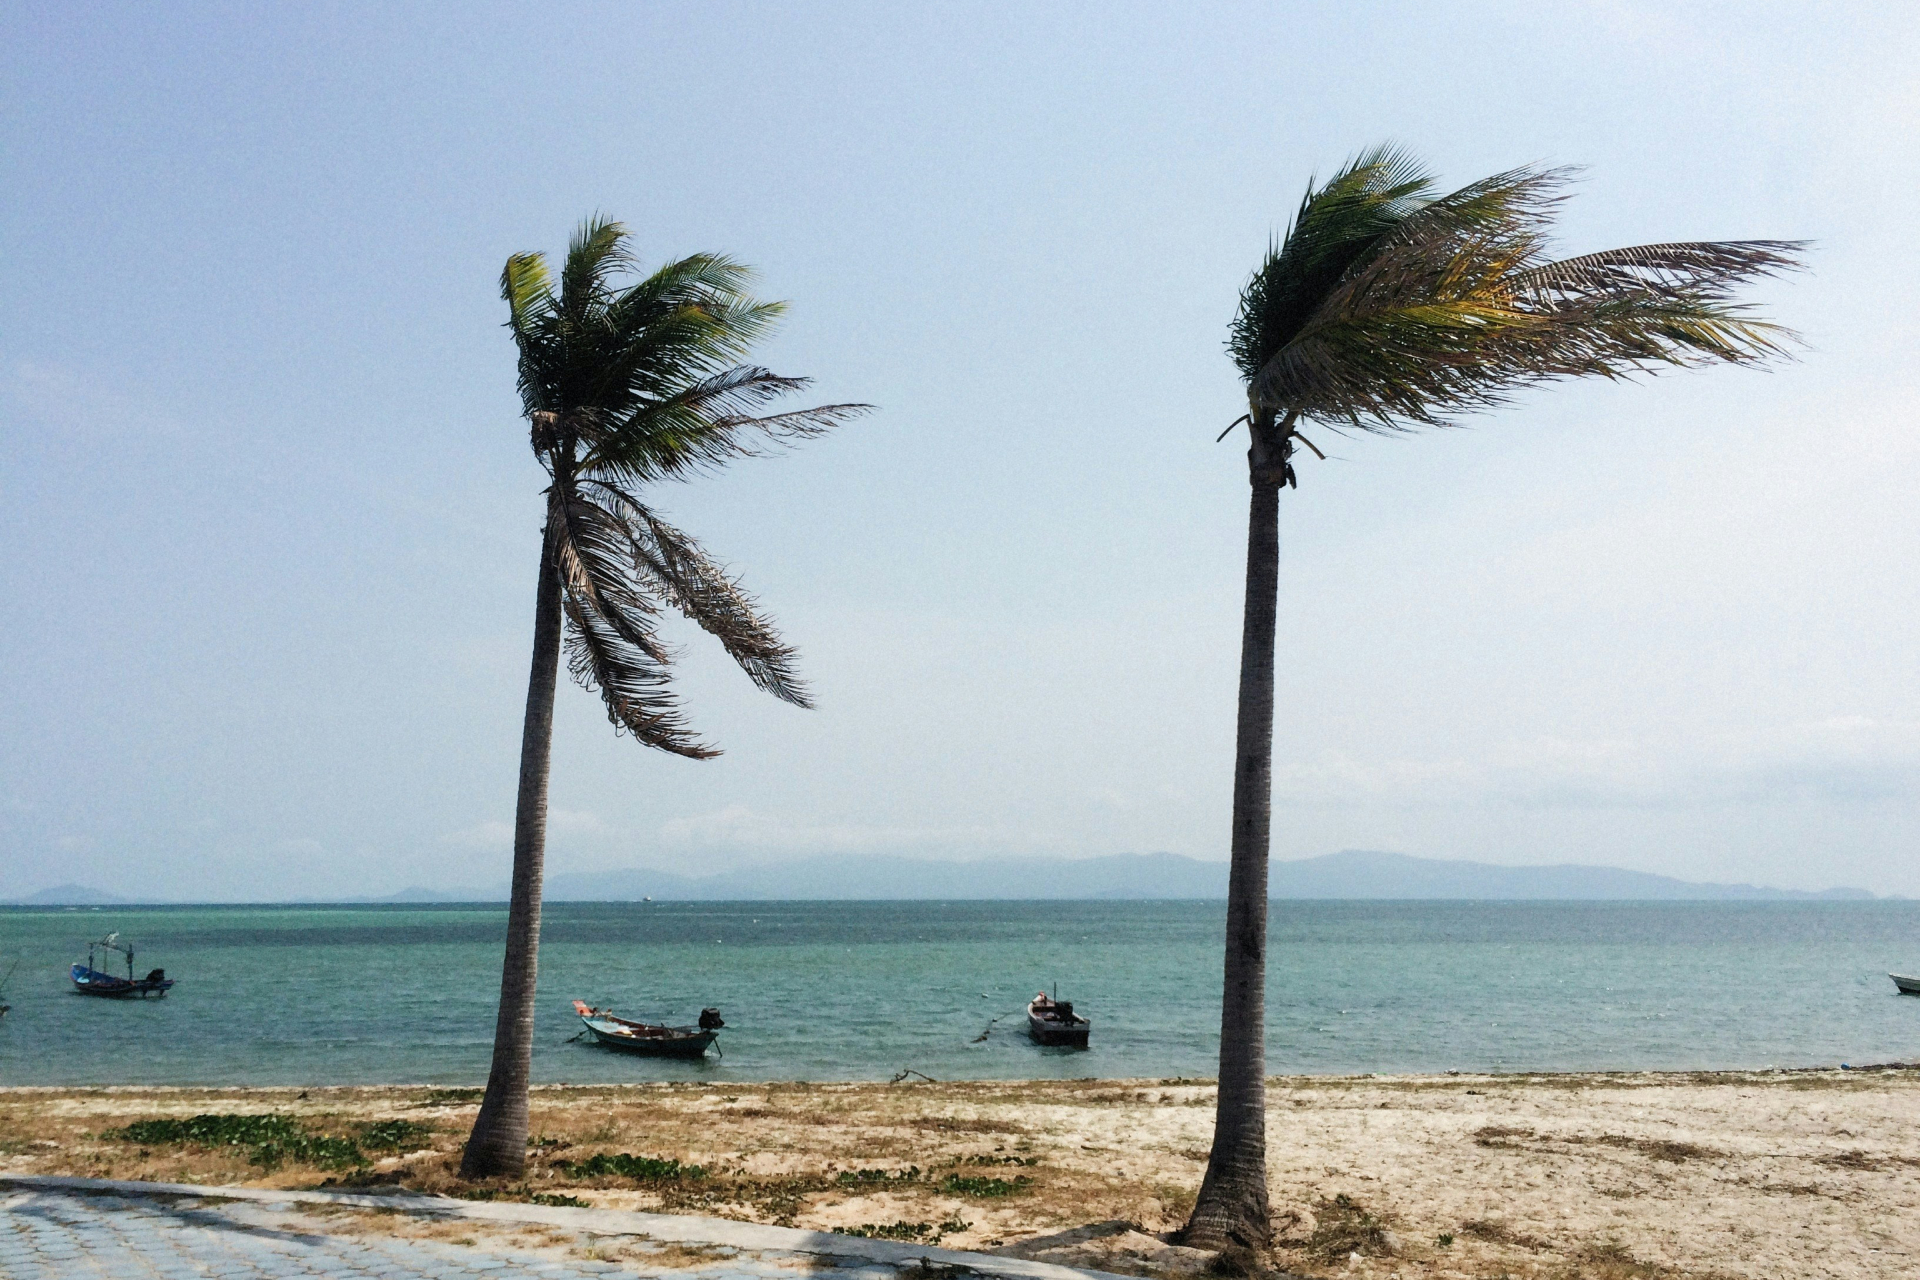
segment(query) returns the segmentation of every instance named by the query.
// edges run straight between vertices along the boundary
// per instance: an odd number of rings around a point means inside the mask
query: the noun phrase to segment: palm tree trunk
[[[553,714],[562,626],[560,577],[543,533],[530,678],[523,729],[509,921],[491,1069],[485,1095],[462,1158],[462,1178],[517,1176],[525,1171],[528,1108]]]
[[[1274,663],[1278,560],[1278,493],[1286,467],[1284,436],[1277,445],[1271,415],[1255,420],[1250,458],[1251,489],[1226,934],[1221,1046],[1215,1133],[1204,1181],[1182,1239],[1189,1246],[1216,1250],[1265,1248],[1271,1238],[1265,1146],[1265,1058],[1264,1021],[1274,702]]]

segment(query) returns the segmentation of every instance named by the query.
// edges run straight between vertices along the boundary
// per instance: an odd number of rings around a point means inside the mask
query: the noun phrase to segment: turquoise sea
[[[545,912],[536,1076],[550,1082],[698,1079],[882,1080],[908,1067],[938,1078],[1211,1075],[1215,1071],[1223,904],[1215,902],[553,903]],[[1920,970],[1920,902],[1650,903],[1274,902],[1271,926],[1269,1061],[1275,1073],[1750,1067],[1920,1059],[1920,999],[1895,995],[1887,970]],[[190,1084],[479,1083],[486,1076],[506,912],[487,906],[274,906],[0,909],[0,974],[19,957],[0,1027],[0,1084]],[[703,1004],[723,1009],[722,1057],[699,1063],[651,1062],[574,1042],[573,997],[652,1019],[692,1021]],[[162,965],[180,984],[166,1001],[109,1002],[70,995],[65,967],[109,929],[135,941],[140,972]],[[1043,986],[1055,986],[1095,1020],[1090,1052],[1038,1050],[1006,1016],[983,1042],[975,1037]]]

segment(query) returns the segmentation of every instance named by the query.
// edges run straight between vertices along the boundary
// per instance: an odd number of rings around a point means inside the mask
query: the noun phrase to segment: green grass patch
[[[665,1159],[621,1153],[616,1155],[598,1154],[581,1161],[557,1161],[554,1166],[571,1177],[585,1178],[615,1176],[629,1178],[639,1181],[680,1181],[705,1179],[708,1171],[701,1165],[684,1165],[675,1159]]]
[[[888,1224],[868,1224],[835,1229],[841,1234],[870,1238],[936,1244],[946,1235],[965,1231],[972,1225],[957,1215],[937,1224],[901,1221]]]
[[[358,1143],[365,1148],[380,1151],[398,1151],[418,1149],[426,1144],[426,1140],[433,1131],[432,1126],[412,1121],[396,1119],[372,1122],[360,1125]]]
[[[865,1224],[858,1226],[838,1228],[838,1233],[858,1237],[902,1241],[922,1241],[937,1230],[932,1223],[899,1221],[889,1224]]]
[[[876,1168],[867,1168],[840,1172],[835,1181],[841,1186],[864,1186],[919,1181],[922,1173],[917,1167],[910,1167],[906,1170],[894,1171]]]
[[[287,1163],[306,1164],[329,1169],[345,1169],[370,1163],[355,1139],[313,1132],[293,1116],[265,1114],[204,1114],[185,1119],[160,1119],[134,1122],[124,1127],[106,1131],[102,1137],[148,1146],[188,1145],[211,1149],[230,1147],[246,1150],[250,1163],[271,1170]]]
[[[953,1174],[947,1176],[939,1185],[939,1189],[944,1192],[983,1198],[1005,1198],[1024,1192],[1033,1180],[1025,1175],[1016,1176],[1013,1180]]]
[[[487,1187],[471,1188],[456,1193],[459,1198],[471,1201],[491,1202],[500,1201],[527,1203],[550,1206],[592,1208],[591,1202],[575,1196],[555,1193],[533,1192],[527,1184],[518,1187],[494,1188]]]
[[[555,1193],[532,1193],[529,1198],[531,1203],[555,1207],[569,1207],[592,1208],[591,1202],[579,1197]]]

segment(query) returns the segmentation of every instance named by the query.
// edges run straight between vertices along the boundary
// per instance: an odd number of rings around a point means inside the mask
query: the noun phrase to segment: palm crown
[[[1801,243],[1769,240],[1654,244],[1553,261],[1546,236],[1573,170],[1521,167],[1437,196],[1433,178],[1405,153],[1385,145],[1362,154],[1305,197],[1292,223],[1245,287],[1227,345],[1258,412],[1364,431],[1397,431],[1446,424],[1459,414],[1500,405],[1517,388],[1555,378],[1591,375],[1616,378],[1665,366],[1755,362],[1781,354],[1790,335],[1731,300],[1738,284],[1797,265]]]
[[[783,441],[812,437],[868,407],[843,403],[787,412],[762,412],[775,399],[809,383],[738,362],[781,314],[782,304],[758,301],[746,292],[752,273],[725,257],[701,254],[679,259],[622,288],[616,278],[636,267],[622,224],[596,218],[582,225],[570,245],[556,291],[543,254],[517,254],[508,259],[501,282],[519,355],[519,387],[536,455],[549,474],[546,549],[560,576],[569,668],[576,681],[599,692],[614,725],[649,746],[700,759],[718,753],[693,735],[670,687],[671,651],[656,632],[664,609],[676,610],[716,637],[757,686],[793,704],[810,705],[789,648],[734,577],[686,534],[662,520],[637,492],[651,481],[687,478]]]

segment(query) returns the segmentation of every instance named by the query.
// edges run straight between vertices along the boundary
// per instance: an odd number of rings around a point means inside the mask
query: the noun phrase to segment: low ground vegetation
[[[443,1089],[0,1089],[0,1170],[16,1172],[285,1187],[401,1187],[477,1199],[693,1213],[1026,1256],[1139,1274],[1202,1273],[1211,1260],[1165,1239],[1188,1213],[1205,1162],[1212,1090],[1204,1080],[662,1086],[537,1088],[524,1178],[463,1182],[457,1164],[478,1091]],[[1270,1086],[1276,1249],[1248,1265],[1313,1276],[1602,1277],[1607,1280],[1804,1275],[1876,1277],[1920,1270],[1920,1071],[1277,1079]]]

